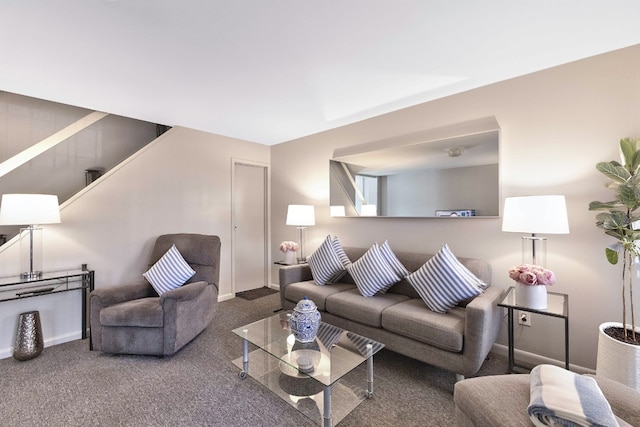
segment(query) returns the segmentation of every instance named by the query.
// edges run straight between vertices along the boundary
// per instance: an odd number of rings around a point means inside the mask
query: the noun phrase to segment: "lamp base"
[[[547,249],[547,239],[544,237],[538,237],[533,234],[530,236],[522,236],[522,260],[523,264],[528,264],[537,265],[542,267],[546,267]]]
[[[24,272],[20,274],[20,278],[23,280],[36,280],[41,278],[44,272],[40,271],[35,271],[33,272]]]

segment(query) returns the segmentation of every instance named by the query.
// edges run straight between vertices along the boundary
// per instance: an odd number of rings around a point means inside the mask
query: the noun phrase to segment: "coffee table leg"
[[[367,398],[372,398],[374,390],[373,385],[373,364],[372,345],[368,343],[366,346],[368,358],[367,361],[367,382],[368,386],[367,393]]]
[[[323,393],[323,427],[332,427],[331,418],[331,386],[325,386]]]
[[[243,340],[243,370],[238,374],[241,379],[245,379],[248,373],[249,354],[248,353],[248,341],[246,335],[247,337],[248,330],[244,328],[243,333],[244,335]]]

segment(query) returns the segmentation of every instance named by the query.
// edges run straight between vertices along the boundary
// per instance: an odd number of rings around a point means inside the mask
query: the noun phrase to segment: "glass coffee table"
[[[248,374],[275,393],[317,424],[327,427],[337,424],[364,400],[373,395],[373,356],[385,346],[381,343],[334,326],[321,322],[316,338],[312,343],[301,343],[296,341],[289,327],[290,312],[282,312],[271,317],[234,329],[232,332],[243,339],[243,356],[232,362],[241,369],[239,375],[243,380]],[[366,361],[366,376],[357,368]],[[258,348],[249,353],[249,344]]]

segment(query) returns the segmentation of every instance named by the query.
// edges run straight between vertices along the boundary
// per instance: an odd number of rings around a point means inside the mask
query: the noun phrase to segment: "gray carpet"
[[[201,335],[175,355],[167,358],[102,354],[88,350],[88,340],[71,342],[46,348],[38,358],[21,363],[11,358],[0,360],[0,426],[310,426],[311,421],[251,378],[239,380],[238,368],[231,362],[242,354],[241,340],[231,333],[232,329],[271,315],[279,306],[279,294],[274,294],[252,301],[236,298],[219,304],[215,320]],[[455,378],[453,374],[396,354],[385,349],[375,356],[375,393],[372,399],[366,400],[342,421],[338,426],[454,426],[453,386]],[[508,364],[504,358],[492,357],[482,368],[481,374],[504,373]]]

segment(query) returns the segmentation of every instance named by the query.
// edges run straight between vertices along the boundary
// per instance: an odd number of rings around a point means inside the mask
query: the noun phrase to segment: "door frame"
[[[271,257],[271,222],[270,218],[271,206],[270,188],[271,188],[270,164],[262,162],[236,158],[231,157],[231,204],[230,212],[231,254],[231,293],[235,298],[236,290],[236,255],[235,251],[237,246],[235,229],[235,202],[236,172],[236,167],[239,165],[245,166],[262,167],[265,175],[264,186],[265,203],[264,210],[265,225],[264,248],[265,257],[264,262],[264,278],[266,287],[271,285],[271,271],[269,264]]]

